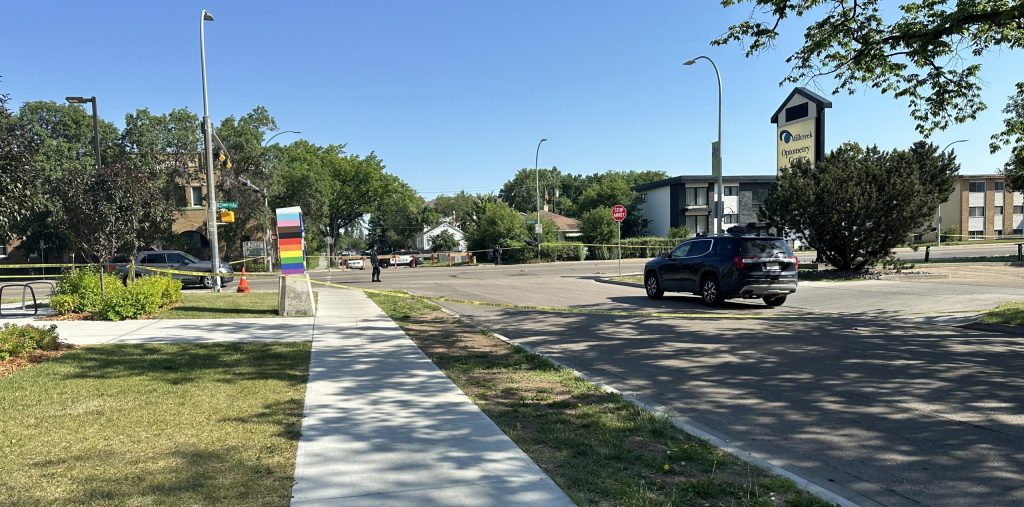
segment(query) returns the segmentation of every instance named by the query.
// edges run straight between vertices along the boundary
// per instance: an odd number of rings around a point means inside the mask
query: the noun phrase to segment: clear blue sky
[[[711,47],[708,42],[747,14],[749,7],[723,9],[716,0],[621,2],[579,0],[495,2],[452,0],[432,2],[400,0],[385,2],[191,2],[97,2],[75,9],[63,2],[9,2],[4,5],[4,37],[9,43],[0,64],[0,90],[11,94],[15,107],[25,100],[61,100],[68,95],[97,95],[101,116],[122,126],[125,113],[144,106],[157,113],[183,106],[202,114],[198,30],[200,11],[207,7],[217,19],[207,25],[207,56],[211,115],[215,122],[265,104],[282,129],[298,130],[315,143],[346,143],[350,153],[378,152],[390,169],[429,199],[438,193],[495,191],[520,168],[533,166],[535,145],[542,136],[550,139],[541,149],[540,166],[555,165],[565,172],[587,173],[616,169],[661,169],[672,175],[710,173],[710,143],[715,136],[717,94],[713,69],[705,62],[683,68],[682,61],[704,53],[717,60],[724,80],[724,169],[727,174],[774,174],[774,127],[768,119],[792,88],[777,86],[788,70],[783,60],[799,43],[803,27],[796,24],[773,53],[746,60],[739,46]],[[847,139],[889,148],[909,146],[917,138],[905,104],[867,90],[855,96],[832,96],[826,135],[828,149]],[[1001,126],[1001,110],[1024,65],[1024,56],[1018,50],[983,59],[987,109],[977,121],[934,136],[937,145],[964,138],[971,142],[957,145],[964,173],[996,173],[1007,154],[988,155],[988,137]]]

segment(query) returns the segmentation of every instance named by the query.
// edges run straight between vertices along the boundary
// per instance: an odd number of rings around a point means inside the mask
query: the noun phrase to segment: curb
[[[975,330],[995,332],[1020,336],[1024,336],[1024,326],[1020,326],[1005,324],[984,323],[979,321],[964,323],[958,327]]]
[[[478,325],[473,319],[438,304],[443,312],[466,322],[479,331],[489,334],[510,345],[524,349],[549,361],[558,367],[567,370],[576,376],[589,382],[605,392],[618,395],[627,401],[648,412],[669,418],[676,427],[696,437],[706,440],[712,445],[742,460],[765,469],[776,475],[792,480],[798,487],[823,500],[842,507],[875,506],[879,504],[865,497],[855,494],[849,494],[857,500],[856,502],[772,462],[769,456],[745,450],[738,445],[732,444],[726,439],[694,425],[686,419],[665,408],[647,402],[631,394],[625,393],[612,386],[596,380],[581,372],[526,345],[520,344],[502,334],[491,331]],[[595,279],[595,281],[617,285],[640,286],[626,282],[606,281]]]
[[[600,283],[630,287],[641,288],[645,288],[642,284],[630,282],[611,280],[607,278],[598,277],[593,279],[593,281]]]

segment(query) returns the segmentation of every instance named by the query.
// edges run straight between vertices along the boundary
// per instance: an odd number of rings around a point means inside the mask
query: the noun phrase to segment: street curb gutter
[[[1024,336],[1024,327],[1006,324],[985,323],[978,321],[963,323],[960,327],[974,330],[996,332],[1020,336]]]
[[[611,280],[607,278],[594,278],[594,281],[601,283],[630,287],[640,288],[644,288],[642,284],[630,282],[623,281]]]
[[[574,375],[593,384],[605,392],[618,395],[642,409],[657,415],[668,417],[676,427],[692,435],[705,440],[716,447],[744,461],[765,469],[775,474],[791,480],[799,487],[823,500],[843,507],[874,506],[882,505],[867,498],[852,492],[845,492],[847,496],[843,496],[787,469],[783,466],[772,462],[770,457],[743,449],[738,445],[731,443],[726,439],[697,426],[667,409],[647,402],[633,395],[621,391],[610,385],[600,382],[577,370],[526,345],[520,344],[505,336],[477,325],[473,319],[443,306],[437,305],[445,313],[468,322],[479,331],[489,334],[510,345],[516,346],[542,357],[559,367],[568,370]],[[602,283],[624,284],[629,282],[606,281]]]

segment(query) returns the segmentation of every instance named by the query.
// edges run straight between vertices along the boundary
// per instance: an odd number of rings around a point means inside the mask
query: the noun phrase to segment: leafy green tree
[[[449,220],[450,223],[466,232],[475,225],[480,204],[482,200],[480,196],[467,193],[465,191],[461,191],[451,196],[441,195],[437,196],[434,200],[434,208],[441,217]]]
[[[432,237],[431,242],[431,250],[434,252],[449,252],[456,251],[459,247],[459,242],[451,232],[447,230],[445,230]]]
[[[8,242],[14,235],[13,230],[16,224],[44,208],[45,198],[41,170],[32,163],[38,151],[38,142],[34,141],[24,127],[7,107],[9,96],[5,94],[0,94],[0,244]]]
[[[536,211],[538,195],[537,180],[539,173],[540,194],[541,204],[543,208],[545,192],[547,192],[548,200],[553,200],[555,191],[559,186],[562,175],[556,166],[551,168],[540,168],[537,172],[532,168],[524,168],[519,170],[513,178],[504,184],[498,194],[499,198],[518,211],[523,212]]]
[[[1024,82],[1017,84],[1015,95],[1011,96],[1007,105],[1002,112],[1007,115],[1004,121],[1004,128],[1003,132],[993,135],[990,145],[990,152],[995,153],[1004,147],[1010,147],[1010,157],[1003,167],[1003,171],[1007,178],[1009,187],[1016,191],[1024,190]]]
[[[488,250],[499,244],[506,245],[511,242],[524,242],[528,239],[525,218],[504,202],[488,202],[483,204],[482,210],[478,224],[468,237],[471,249],[476,250]]]
[[[583,237],[585,243],[607,245],[615,242],[618,232],[618,225],[611,216],[611,207],[598,207],[585,212],[580,218],[580,226]]]
[[[864,148],[854,143],[847,143],[827,155],[823,161],[813,166],[803,163],[781,173],[765,201],[761,218],[776,226],[794,231],[808,241],[828,263],[841,270],[861,271],[890,254],[891,250],[905,242],[909,235],[933,216],[936,208],[953,190],[958,167],[952,153],[939,153],[932,144],[918,143],[909,150],[882,151],[875,147]]]
[[[1024,2],[1007,0],[925,0],[900,2],[898,9],[891,9],[893,3],[877,0],[721,0],[725,7],[747,3],[754,5],[754,13],[746,20],[731,26],[725,34],[711,42],[716,45],[740,42],[745,46],[748,58],[773,48],[782,30],[783,22],[790,17],[817,17],[804,32],[803,45],[786,59],[792,70],[779,84],[813,82],[829,77],[834,84],[833,95],[842,91],[852,94],[861,88],[869,87],[907,100],[918,131],[926,136],[952,125],[974,120],[987,106],[981,99],[982,79],[980,58],[986,55],[1024,47]],[[990,149],[994,153],[1004,146],[1013,146],[1010,160],[1004,168],[1014,189],[1024,188],[1024,87],[1022,80],[1003,111],[1007,116],[1004,130],[994,135]]]
[[[428,225],[424,220],[432,220],[434,215],[430,214],[423,215],[424,201],[410,186],[396,176],[384,173],[384,180],[389,190],[385,196],[377,202],[371,212],[371,216],[378,219],[375,223],[374,236],[378,238],[385,237],[385,243],[395,248],[409,249],[414,248],[416,236]]]
[[[579,199],[576,210],[582,214],[600,207],[610,208],[617,204],[629,205],[638,195],[630,189],[630,185],[620,173],[610,172],[603,175],[587,188]]]

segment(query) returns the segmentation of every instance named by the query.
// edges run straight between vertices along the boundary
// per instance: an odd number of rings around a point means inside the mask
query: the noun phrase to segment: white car
[[[345,259],[345,263],[348,269],[358,269],[362,270],[365,269],[364,260],[357,258],[352,259]]]

